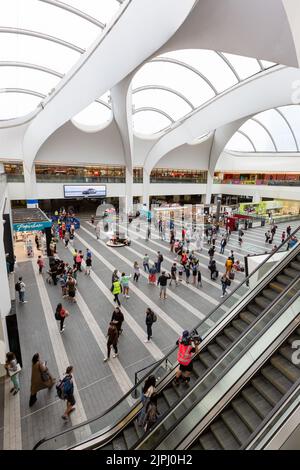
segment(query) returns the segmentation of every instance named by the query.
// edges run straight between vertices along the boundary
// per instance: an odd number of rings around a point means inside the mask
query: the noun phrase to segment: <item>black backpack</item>
[[[21,289],[20,281],[18,281],[15,285],[15,289],[18,293]]]
[[[152,319],[153,323],[157,321],[157,316],[153,311],[152,313]]]

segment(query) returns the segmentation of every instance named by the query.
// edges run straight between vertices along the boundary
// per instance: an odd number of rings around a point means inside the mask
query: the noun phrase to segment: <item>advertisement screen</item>
[[[76,198],[80,197],[87,198],[96,198],[106,196],[106,186],[104,185],[64,185],[64,197],[67,198]]]

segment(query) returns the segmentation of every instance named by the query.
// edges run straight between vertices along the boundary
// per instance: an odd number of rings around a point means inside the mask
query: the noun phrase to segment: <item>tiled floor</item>
[[[113,309],[112,296],[110,292],[112,268],[132,274],[135,259],[142,267],[142,257],[146,252],[154,261],[158,248],[164,254],[163,268],[170,270],[175,255],[170,253],[168,241],[161,241],[155,233],[150,241],[145,241],[145,233],[143,225],[138,240],[134,240],[134,224],[129,233],[133,241],[131,247],[118,249],[109,248],[102,240],[96,241],[94,229],[88,221],[83,221],[74,243],[74,247],[85,250],[89,246],[93,253],[93,266],[91,278],[79,272],[78,279],[78,304],[70,304],[63,298],[63,303],[71,313],[66,320],[64,333],[60,335],[54,316],[55,306],[62,301],[60,286],[56,287],[45,282],[46,274],[39,276],[35,259],[19,262],[16,275],[22,275],[26,285],[27,303],[22,305],[17,302],[17,312],[23,364],[23,369],[20,375],[21,388],[20,399],[20,419],[16,418],[15,426],[21,429],[22,449],[30,449],[42,437],[66,429],[71,423],[65,424],[61,417],[65,404],[56,396],[55,387],[51,391],[43,390],[38,393],[38,402],[30,409],[28,405],[30,392],[31,360],[34,353],[38,351],[43,359],[47,361],[49,369],[55,378],[60,378],[67,363],[73,365],[76,384],[77,409],[72,415],[72,425],[81,422],[85,416],[88,420],[101,413],[119,399],[134,382],[134,373],[162,357],[174,344],[182,329],[191,329],[211,312],[221,299],[220,282],[211,282],[208,268],[208,248],[205,244],[200,256],[203,287],[198,289],[184,284],[168,288],[168,300],[160,301],[158,288],[147,283],[147,276],[141,275],[137,284],[131,283],[130,299],[121,298],[125,316],[124,332],[119,341],[119,357],[107,363],[103,362],[105,351],[105,337]],[[261,253],[265,251],[264,235],[266,227],[245,231],[243,249],[238,246],[236,233],[232,236],[223,256],[217,252],[215,257],[221,274],[229,250],[233,249],[241,260],[246,253]],[[145,343],[145,312],[148,305],[157,311],[159,321],[153,325],[153,343]],[[66,249],[60,241],[57,252],[65,261],[72,262],[72,247]],[[3,447],[3,424],[0,413],[0,448]],[[237,286],[244,274],[238,273],[232,287]],[[4,399],[4,388],[0,385],[0,407]],[[93,424],[86,432],[95,432],[98,424]],[[275,240],[278,244],[282,230],[280,226]],[[8,396],[5,400],[15,400]],[[296,221],[291,226],[298,226]]]

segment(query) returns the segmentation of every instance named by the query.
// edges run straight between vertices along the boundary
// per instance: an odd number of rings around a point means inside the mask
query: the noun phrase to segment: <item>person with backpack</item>
[[[66,317],[69,316],[69,312],[65,309],[63,308],[61,303],[58,303],[55,313],[55,319],[60,322],[60,332],[61,334],[64,330],[64,322]]]
[[[157,253],[156,269],[157,273],[160,273],[161,269],[161,265],[164,259],[162,254],[161,254],[159,250]]]
[[[167,288],[167,283],[168,279],[171,279],[171,276],[168,274],[167,276],[165,271],[162,271],[161,277],[160,275],[157,282],[157,285],[160,285],[160,296],[161,300],[162,298],[166,299],[167,298],[166,294]]]
[[[103,359],[105,360],[102,362],[107,362],[110,358],[111,347],[113,347],[114,351],[113,358],[117,357],[118,355],[118,350],[117,346],[119,334],[116,325],[112,320],[109,325],[108,331],[107,334],[107,357]]]
[[[156,379],[154,375],[150,375],[145,381],[142,391],[141,400],[143,407],[140,412],[137,419],[137,424],[140,426],[144,426],[145,422],[146,408],[148,403],[149,403],[151,396],[155,393]]]
[[[149,257],[147,253],[146,253],[143,258],[143,265],[144,271],[149,273]]]
[[[112,315],[111,322],[115,323],[116,326],[118,331],[118,335],[121,336],[119,335],[123,332],[122,325],[122,324],[124,320],[124,316],[122,312],[119,307],[116,307],[114,310]]]
[[[152,394],[146,406],[145,410],[144,427],[144,431],[146,432],[151,429],[151,428],[157,421],[159,414],[160,414],[157,407],[157,396],[156,394]]]
[[[29,407],[32,407],[37,400],[37,395],[38,391],[46,388],[51,389],[55,382],[55,380],[50,373],[47,366],[47,361],[41,361],[40,358],[39,353],[35,353],[32,358],[32,362],[31,385],[31,393],[29,403]]]
[[[62,414],[62,419],[66,421],[69,417],[70,413],[74,411],[75,407],[76,401],[74,397],[74,386],[72,372],[73,374],[73,366],[69,365],[66,369],[65,377],[62,380],[57,388],[59,398],[60,398],[66,401],[66,409],[63,415]],[[58,391],[61,390],[61,392]]]
[[[44,261],[41,255],[38,256],[37,264],[39,268],[39,274],[42,274],[43,270],[43,269],[45,265]]]
[[[22,277],[19,277],[19,279],[17,283],[15,285],[15,290],[18,292],[19,296],[19,301],[22,303],[27,303],[27,300],[25,300],[25,290],[26,286],[24,282],[23,281]]]
[[[147,330],[147,340],[146,338],[145,342],[150,342],[150,340],[152,337],[152,327],[153,323],[157,321],[157,317],[155,313],[149,308],[147,308],[146,313],[146,321],[145,319]]]
[[[221,297],[223,298],[227,293],[226,291],[227,287],[231,285],[231,281],[228,277],[226,273],[224,273],[221,278],[222,293]]]

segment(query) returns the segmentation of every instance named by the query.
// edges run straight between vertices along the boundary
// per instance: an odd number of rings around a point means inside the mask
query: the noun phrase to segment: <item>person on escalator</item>
[[[198,344],[196,344],[190,336],[189,331],[185,330],[179,338],[176,343],[178,346],[178,351],[177,360],[179,364],[179,368],[177,369],[174,384],[179,386],[180,382],[181,376],[185,385],[185,386],[189,387],[190,377],[191,373],[193,369],[193,363],[192,361],[194,354],[198,352]]]
[[[157,395],[154,393],[150,398],[149,402],[147,404],[145,411],[146,413],[144,423],[144,428],[145,432],[146,432],[151,429],[151,428],[157,421],[159,414],[160,414],[157,407]]]
[[[145,426],[146,410],[147,406],[150,401],[151,396],[155,393],[156,378],[152,375],[150,375],[146,380],[144,386],[142,390],[141,401],[143,405],[143,407],[140,412],[137,419],[137,422],[139,426]]]

